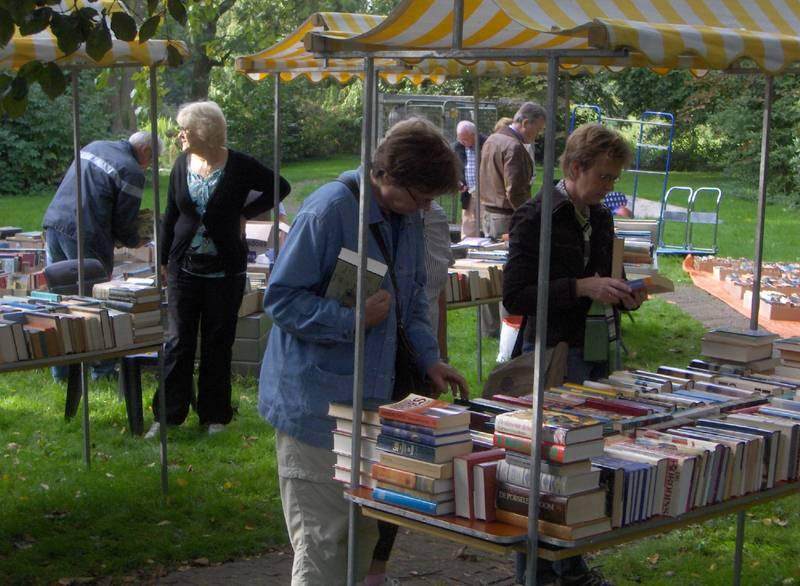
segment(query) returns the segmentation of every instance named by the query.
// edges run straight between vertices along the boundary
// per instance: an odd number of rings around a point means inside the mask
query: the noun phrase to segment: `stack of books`
[[[610,520],[605,514],[606,495],[600,484],[600,470],[592,467],[591,458],[603,455],[603,424],[590,417],[544,410],[543,415],[540,474],[539,517],[539,532],[560,539],[574,540],[608,531],[611,527]],[[529,499],[531,484],[532,411],[525,409],[497,415],[495,419],[495,445],[506,449],[505,459],[497,465],[496,520],[527,528]]]
[[[336,420],[336,428],[333,434],[333,450],[336,455],[336,462],[334,472],[334,479],[349,486],[351,481],[353,412],[351,404],[339,403],[330,403],[328,415]],[[380,421],[377,410],[377,405],[367,402],[362,410],[361,437],[360,485],[371,488],[376,487],[376,482],[372,476],[373,468],[378,460],[376,442],[381,430]]]
[[[766,371],[773,369],[778,362],[772,359],[773,343],[779,336],[762,330],[739,330],[727,328],[719,328],[708,332],[703,336],[701,346],[701,353],[712,360],[720,362],[728,362],[738,364],[749,370]]]
[[[127,347],[133,344],[133,330],[129,314],[105,309],[97,299],[74,296],[63,296],[47,292],[35,291],[28,297],[7,296],[0,298],[0,362],[7,363],[23,360],[48,358],[68,354],[98,352]]]
[[[162,342],[163,336],[161,301],[161,294],[158,288],[148,284],[126,280],[117,280],[95,284],[93,288],[93,296],[103,301],[103,305],[107,308],[129,313],[132,319],[134,334],[134,343]]]
[[[379,407],[381,430],[377,438],[378,463],[372,466],[372,475],[376,482],[372,495],[375,500],[395,505],[431,515],[447,515],[455,512],[453,476],[454,472],[454,458],[473,452],[469,429],[470,416],[465,408],[427,397],[412,394],[399,402]]]
[[[774,341],[773,347],[779,352],[779,364],[774,367],[773,372],[778,375],[786,376],[792,379],[800,381],[800,337],[793,337]]]

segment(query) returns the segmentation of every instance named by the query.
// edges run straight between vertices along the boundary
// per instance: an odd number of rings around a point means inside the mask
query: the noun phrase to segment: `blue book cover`
[[[442,430],[436,429],[429,427],[417,425],[392,419],[380,418],[381,425],[385,427],[389,426],[397,429],[401,429],[432,437],[438,437],[447,435],[451,435],[463,433],[469,431],[468,427],[460,428],[446,428]]]
[[[800,420],[800,412],[795,412],[788,410],[781,409],[773,407],[765,406],[759,407],[759,413],[781,417],[794,420]]]
[[[715,394],[707,393],[697,390],[685,390],[682,389],[673,391],[673,394],[699,400],[712,403],[722,403],[731,401],[732,397],[723,397]]]
[[[441,515],[452,514],[454,511],[454,501],[448,501],[441,503],[437,503],[421,499],[393,491],[379,488],[375,488],[372,492],[374,500],[410,509],[419,512],[431,515]]]
[[[469,432],[467,431],[450,434],[435,436],[397,427],[386,423],[382,425],[382,432],[392,437],[402,439],[421,444],[433,446],[440,446],[467,441],[471,439]]]

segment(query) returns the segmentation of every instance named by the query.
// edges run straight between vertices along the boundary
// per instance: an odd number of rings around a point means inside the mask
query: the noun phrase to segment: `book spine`
[[[395,505],[411,509],[420,512],[428,514],[437,514],[437,504],[433,502],[420,499],[392,491],[380,488],[374,488],[371,496],[377,501]]]
[[[497,492],[497,508],[527,516],[529,503],[529,496],[528,491],[521,488],[512,487],[505,483],[499,482]],[[560,524],[566,524],[567,500],[563,497],[545,494],[540,494],[539,503],[539,519]]]
[[[408,411],[389,409],[382,406],[380,409],[381,418],[430,428],[434,429],[438,427],[438,418],[426,415]]]
[[[495,432],[494,437],[494,446],[530,455],[532,441],[527,438]],[[565,445],[546,442],[542,442],[541,447],[541,457],[546,460],[558,463],[563,463],[564,459]]]
[[[512,464],[505,461],[498,462],[497,473],[497,481],[514,484],[526,488],[530,488],[530,469]],[[556,494],[561,494],[566,492],[568,477],[561,476],[544,473],[540,473],[540,490],[546,492]]]
[[[378,438],[377,442],[378,448],[391,453],[432,463],[436,461],[436,447],[412,442],[399,438],[394,437],[381,433]]]
[[[375,479],[418,491],[434,493],[435,479],[410,472],[400,470],[378,464],[374,464],[372,468],[372,475]]]
[[[437,437],[432,435],[420,433],[413,431],[388,425],[384,425],[382,428],[383,433],[395,438],[403,439],[409,441],[426,445],[435,446],[437,445]]]
[[[526,419],[524,420],[517,417],[503,417],[501,416],[496,419],[495,430],[509,434],[522,436],[526,438],[532,437],[532,422]],[[567,430],[563,428],[544,426],[542,428],[542,440],[554,443],[566,443]]]

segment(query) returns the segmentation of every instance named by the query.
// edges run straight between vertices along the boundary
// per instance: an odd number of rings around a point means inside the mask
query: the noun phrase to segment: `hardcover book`
[[[602,423],[592,417],[545,410],[542,419],[542,440],[558,444],[571,444],[593,440],[601,438],[603,429]],[[495,430],[501,432],[532,438],[532,410],[526,409],[497,415],[495,419]]]
[[[474,517],[474,484],[473,469],[478,463],[500,460],[505,456],[505,450],[495,449],[459,456],[454,459],[455,515],[469,519]]]
[[[410,394],[404,399],[396,403],[379,406],[379,413],[381,418],[403,422],[437,429],[468,428],[470,421],[470,413],[463,406],[455,405],[439,400],[414,394]]]

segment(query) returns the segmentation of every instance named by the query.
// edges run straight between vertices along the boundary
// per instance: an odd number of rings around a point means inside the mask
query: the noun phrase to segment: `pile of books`
[[[773,343],[774,349],[778,351],[779,357],[779,363],[774,367],[773,372],[779,376],[784,376],[797,381],[800,385],[800,337],[794,337],[777,340]]]
[[[704,356],[717,362],[737,364],[748,370],[759,372],[772,370],[779,362],[772,357],[773,351],[773,343],[779,336],[763,330],[738,330],[727,328],[718,328],[708,332],[702,337],[701,352]]]
[[[624,241],[623,252],[623,261],[629,273],[632,269],[638,274],[652,266],[654,262],[653,253],[657,238],[659,226],[657,220],[639,219],[630,219],[614,218],[615,236]]]
[[[336,420],[336,428],[333,434],[333,450],[336,455],[336,462],[334,470],[334,479],[349,486],[351,480],[352,460],[352,444],[353,412],[351,404],[339,403],[330,403],[328,415]],[[377,410],[377,405],[367,402],[362,410],[361,436],[360,485],[371,488],[376,487],[376,482],[372,476],[372,471],[378,460],[376,442],[381,430],[380,421]]]
[[[162,342],[163,338],[161,303],[161,293],[157,287],[153,286],[149,280],[130,279],[118,280],[95,284],[93,288],[93,296],[101,300],[106,308],[129,313],[132,318],[134,343]]]
[[[44,249],[44,240],[42,231],[23,231],[15,227],[5,227],[0,229],[5,231],[6,233],[13,232],[13,233],[2,237],[1,241],[5,247],[12,248],[35,249]]]
[[[0,293],[15,295],[26,295],[35,290],[44,288],[46,284],[43,270],[45,261],[45,251],[41,249],[23,249],[12,247],[7,241],[0,241]],[[4,228],[0,228],[1,233]]]
[[[0,297],[0,363],[10,363],[24,360],[48,358],[69,354],[106,351],[130,346],[134,343],[132,322],[130,314],[102,307],[99,301],[92,298],[73,296],[63,296],[46,292],[33,292],[31,297]]]
[[[454,303],[479,300],[502,296],[502,263],[496,260],[476,259],[469,259],[457,260],[449,272],[449,280],[445,289],[446,301],[450,303]]]
[[[447,515],[455,512],[453,475],[455,458],[472,452],[472,443],[469,431],[470,416],[465,408],[427,397],[412,394],[401,401],[379,407],[381,430],[377,438],[378,464],[373,464],[371,473],[376,482],[372,495],[375,500],[395,505],[431,515]]]
[[[570,540],[586,537],[608,531],[611,527],[609,518],[605,514],[606,493],[600,486],[600,470],[592,467],[591,458],[603,455],[603,425],[591,417],[545,410],[543,414],[540,473],[539,518],[539,532],[553,537]],[[531,484],[532,411],[525,409],[497,415],[494,435],[495,445],[506,449],[505,459],[497,465],[496,520],[527,528],[529,499]]]

